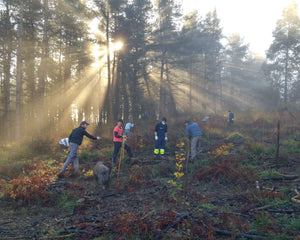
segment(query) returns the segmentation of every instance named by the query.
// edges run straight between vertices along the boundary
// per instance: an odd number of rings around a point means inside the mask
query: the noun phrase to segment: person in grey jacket
[[[196,122],[192,122],[188,120],[185,121],[186,129],[186,133],[189,138],[191,141],[191,161],[194,161],[198,154],[200,150],[201,138],[202,134],[201,130],[199,126]]]
[[[61,171],[57,176],[61,178],[64,177],[64,173],[71,162],[73,163],[74,169],[76,174],[80,173],[79,172],[79,165],[78,156],[77,154],[78,148],[81,144],[84,136],[94,140],[98,140],[101,138],[99,137],[95,137],[89,134],[86,130],[87,126],[90,124],[85,121],[82,121],[79,127],[72,130],[72,131],[69,137],[69,142],[70,148],[69,146],[70,151],[67,159],[63,166],[62,170]]]

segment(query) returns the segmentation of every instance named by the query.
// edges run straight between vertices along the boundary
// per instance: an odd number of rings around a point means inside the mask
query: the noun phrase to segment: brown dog
[[[112,166],[110,162],[106,162],[98,161],[93,170],[94,182],[95,186],[96,184],[97,180],[99,184],[103,186],[103,188],[104,190],[106,185],[107,187],[109,183],[111,170]]]

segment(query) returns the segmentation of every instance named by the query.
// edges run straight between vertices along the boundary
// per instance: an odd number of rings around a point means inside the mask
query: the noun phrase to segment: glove
[[[168,137],[165,137],[166,142],[168,139]]]
[[[97,136],[97,138],[96,136],[97,140],[101,139],[101,137]]]
[[[158,136],[155,136],[155,140],[158,140]]]

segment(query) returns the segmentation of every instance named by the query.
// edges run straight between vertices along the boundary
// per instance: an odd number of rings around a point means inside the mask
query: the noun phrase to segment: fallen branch
[[[277,210],[273,210],[269,209],[271,210],[265,210],[272,213],[282,213],[291,214],[295,213],[300,212],[300,210],[279,210],[281,209]]]
[[[274,177],[261,179],[264,180],[272,180],[276,181],[287,180],[294,180],[299,178],[299,176],[297,175],[293,175],[279,174],[279,177]]]
[[[109,194],[102,196],[101,195],[101,199],[112,197],[118,195],[122,193],[111,193],[113,194]]]
[[[238,233],[234,234],[234,235],[239,238],[255,239],[266,239],[266,237],[257,235],[243,234]],[[217,229],[213,229],[217,234],[222,235],[228,236],[232,236],[233,234],[231,231]]]
[[[235,236],[239,238],[256,239],[266,239],[266,237],[257,235],[253,235],[247,234],[236,233]],[[223,230],[215,228],[212,228],[212,230],[216,233],[220,235],[232,236],[232,232],[231,231]],[[207,229],[211,229],[202,221],[200,221],[204,227],[206,227]]]
[[[68,238],[76,234],[77,233],[70,233],[70,234],[55,236],[47,236],[40,238],[43,239],[63,239]]]
[[[29,239],[33,239],[36,237],[30,236],[20,236],[22,237],[16,236],[18,237],[6,237],[2,239],[7,239],[5,240],[10,239],[22,239],[20,240]]]
[[[13,222],[14,221],[10,221],[6,222],[0,223],[1,226],[4,225],[8,224]]]
[[[235,215],[244,217],[248,217],[247,218],[251,216],[239,213],[233,212],[216,212],[216,214],[222,214]]]
[[[248,210],[251,211],[257,211],[264,210],[273,206],[274,205],[266,205],[264,206],[252,209]]]
[[[288,180],[293,180],[299,178],[299,176],[297,175],[292,175],[284,174],[280,174],[280,177],[282,177]]]
[[[295,192],[297,195],[291,198],[291,200],[297,203],[300,203],[300,194],[298,190],[296,189],[295,188]]]
[[[89,232],[84,230],[76,229],[66,229],[64,230],[59,232],[59,234],[63,234],[74,233],[83,233],[88,234]]]

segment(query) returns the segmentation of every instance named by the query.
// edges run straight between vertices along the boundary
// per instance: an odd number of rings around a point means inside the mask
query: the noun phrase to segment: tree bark
[[[112,119],[112,100],[111,96],[112,88],[111,79],[110,54],[110,37],[109,35],[110,15],[108,8],[108,4],[107,3],[106,10],[107,10],[106,15],[106,39],[107,57],[107,79],[108,83],[107,88],[107,95],[108,113],[108,121],[111,121]]]
[[[5,15],[6,20],[5,22],[5,26],[7,33],[4,39],[5,39],[4,45],[5,53],[5,58],[3,62],[4,78],[4,100],[5,108],[4,106],[5,118],[5,128],[7,132],[7,141],[11,141],[11,106],[10,102],[11,82],[10,84],[11,76],[10,69],[11,69],[12,47],[12,38],[10,18],[9,11],[9,5],[10,4],[6,3],[6,11]]]
[[[159,98],[159,115],[160,119],[164,114],[165,116],[165,105],[164,107],[165,99],[164,82],[164,75],[165,57],[166,51],[164,50],[161,57],[161,64],[160,81]]]
[[[277,127],[277,142],[276,157],[276,167],[278,170],[279,164],[279,158],[280,142],[280,120],[278,120]]]
[[[287,103],[288,89],[288,70],[289,54],[289,49],[288,46],[286,50],[285,63],[285,70],[284,85],[284,103]]]
[[[170,100],[170,107],[168,107],[168,108],[170,112],[168,113],[172,116],[175,116],[176,112],[176,105],[175,100],[173,94],[171,83],[171,81],[169,75],[169,67],[168,60],[166,57],[165,61],[166,71],[166,78],[168,89]]]
[[[193,54],[191,57],[190,75],[189,88],[189,109],[191,113],[193,109],[192,108],[192,91],[193,83],[192,85],[193,77]]]
[[[18,27],[18,39],[17,58],[17,67],[16,86],[16,139],[20,139],[21,135],[21,101],[22,81],[22,75],[21,71],[22,59],[22,53],[23,33],[23,19],[24,3],[22,0],[20,3],[20,13]]]
[[[48,4],[48,0],[44,0],[43,11],[43,16],[44,20],[43,27],[43,31],[42,50],[42,54],[40,68],[39,72],[38,91],[38,95],[39,97],[38,102],[39,122],[39,128],[41,131],[44,121],[44,110],[43,112],[45,89],[45,83],[47,75],[47,64],[49,57],[49,50],[48,29],[48,21],[49,15]]]

